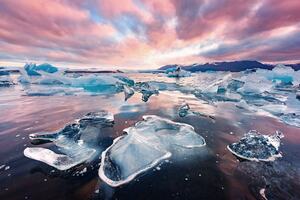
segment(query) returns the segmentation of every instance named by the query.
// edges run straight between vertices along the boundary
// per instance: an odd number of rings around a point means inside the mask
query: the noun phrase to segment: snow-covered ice
[[[242,138],[241,138],[239,142],[231,144],[227,146],[228,150],[235,155],[240,158],[252,161],[274,161],[276,158],[281,157],[281,153],[279,152],[280,140],[283,136],[282,132],[276,131],[277,132],[273,135],[269,136],[270,135],[264,135],[255,130],[251,130]]]

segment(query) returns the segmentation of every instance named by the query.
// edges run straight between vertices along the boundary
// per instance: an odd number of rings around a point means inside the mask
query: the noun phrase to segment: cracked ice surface
[[[103,137],[102,134],[101,128],[106,127],[112,126],[114,122],[113,115],[104,111],[96,112],[89,113],[84,116],[80,119],[76,120],[74,123],[67,125],[62,129],[58,131],[54,132],[46,133],[38,133],[30,134],[30,139],[34,141],[52,141],[59,149],[60,153],[56,153],[51,150],[45,148],[39,147],[29,147],[24,150],[24,155],[29,158],[43,162],[47,164],[60,170],[66,170],[79,164],[87,161],[95,156],[97,150],[93,147],[98,140],[96,139]]]
[[[254,130],[253,130],[247,133],[243,138],[241,138],[239,142],[231,144],[227,146],[228,150],[235,155],[240,158],[252,161],[274,161],[276,158],[281,157],[281,153],[279,152],[280,140],[283,136],[283,134],[277,131],[275,134],[270,136],[261,134],[258,132]]]
[[[181,123],[177,123],[167,119],[152,115],[142,117],[144,120],[136,123],[135,126],[125,129],[126,135],[116,138],[111,146],[102,153],[101,163],[99,173],[100,178],[110,185],[115,187],[129,182],[142,173],[150,169],[165,159],[169,158],[172,154],[172,148],[191,148],[202,147],[206,144],[204,138],[203,138],[195,132],[193,127],[187,124]]]

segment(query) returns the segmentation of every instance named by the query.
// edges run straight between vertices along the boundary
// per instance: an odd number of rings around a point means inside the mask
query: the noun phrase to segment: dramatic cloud
[[[296,62],[300,60],[300,0],[294,0],[199,0],[99,0],[29,0],[1,0],[0,5],[0,63],[48,62],[60,65],[79,67],[91,66],[102,68],[108,67],[127,68],[156,68],[164,64],[178,63],[187,64],[197,62],[242,59],[256,59],[269,62]]]

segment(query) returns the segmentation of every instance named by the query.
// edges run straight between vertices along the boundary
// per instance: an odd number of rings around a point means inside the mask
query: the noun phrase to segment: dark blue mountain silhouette
[[[165,70],[171,68],[180,67],[185,70],[192,72],[203,71],[226,71],[237,72],[247,70],[256,69],[256,68],[272,70],[275,66],[275,65],[268,64],[264,64],[257,61],[243,60],[241,61],[221,62],[220,62],[201,64],[183,65],[179,65],[175,64],[171,65],[166,65],[158,69],[161,70]],[[286,64],[286,66],[290,66],[291,67],[295,70],[299,70],[300,68],[300,63],[298,64]]]

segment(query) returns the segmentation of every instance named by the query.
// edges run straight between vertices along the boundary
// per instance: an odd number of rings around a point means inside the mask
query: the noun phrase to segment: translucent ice
[[[32,147],[34,148],[26,148],[24,151],[24,155],[29,158],[43,162],[59,170],[66,170],[71,168],[83,162],[84,162],[92,156],[96,151],[97,150],[85,148],[82,150],[78,148],[73,150],[79,152],[77,153],[72,155],[58,154],[48,149],[44,148],[36,147]]]
[[[129,182],[135,178],[135,177],[153,167],[165,159],[171,156],[174,148],[193,148],[205,146],[205,140],[195,132],[193,127],[187,124],[178,123],[156,116],[143,116],[144,120],[137,123],[135,125],[124,130],[127,134],[116,138],[111,146],[102,153],[101,163],[99,173],[100,178],[110,185],[115,187]]]
[[[24,68],[27,73],[27,75],[32,76],[38,76],[42,75],[38,72],[41,71],[49,73],[54,73],[58,71],[59,70],[55,67],[51,65],[46,63],[39,65],[37,65],[33,63],[29,63],[24,66]]]
[[[209,118],[213,120],[216,119],[213,116],[209,115],[203,113],[198,111],[194,111],[190,110],[190,108],[189,104],[185,103],[178,109],[178,114],[180,117],[184,117],[188,115],[195,115],[201,117],[205,117]]]
[[[125,101],[126,101],[134,94],[134,90],[129,87],[130,86],[124,85],[123,88],[125,97]]]
[[[6,76],[0,76],[0,87],[8,87],[12,85],[14,85],[14,84],[10,77]]]
[[[274,161],[276,158],[281,157],[281,153],[279,152],[280,140],[283,136],[284,135],[280,132],[276,131],[275,135],[270,136],[266,135],[263,135],[255,130],[252,130],[247,133],[243,138],[241,138],[239,142],[231,144],[227,146],[228,150],[235,155],[240,158],[252,161]]]
[[[135,82],[134,89],[142,94],[142,100],[145,102],[147,102],[150,97],[154,94],[159,94],[158,89],[157,89],[149,84],[150,83],[144,82],[137,82],[136,84]]]
[[[300,115],[295,113],[289,113],[287,114],[281,115],[280,118],[283,122],[289,125],[295,126],[300,128]]]
[[[186,103],[184,104],[179,108],[178,113],[180,117],[185,117],[188,113],[190,109],[189,105]]]
[[[186,77],[191,76],[191,73],[187,71],[181,69],[181,67],[177,67],[175,68],[171,71],[169,71],[171,70],[167,71],[167,76],[169,77],[173,77],[177,78],[182,77]]]
[[[52,151],[48,149],[35,147],[31,148],[26,148],[24,151],[24,155],[30,158],[43,162],[56,168],[60,170],[65,170],[86,161],[90,159],[95,155],[96,151],[94,147],[98,145],[99,141],[104,137],[103,133],[102,128],[112,126],[114,122],[113,115],[104,111],[98,112],[92,112],[87,114],[80,119],[76,120],[74,123],[66,125],[63,129],[54,132],[36,133],[28,135],[33,142],[46,141],[50,141],[54,143],[58,148],[61,153],[59,154]]]

